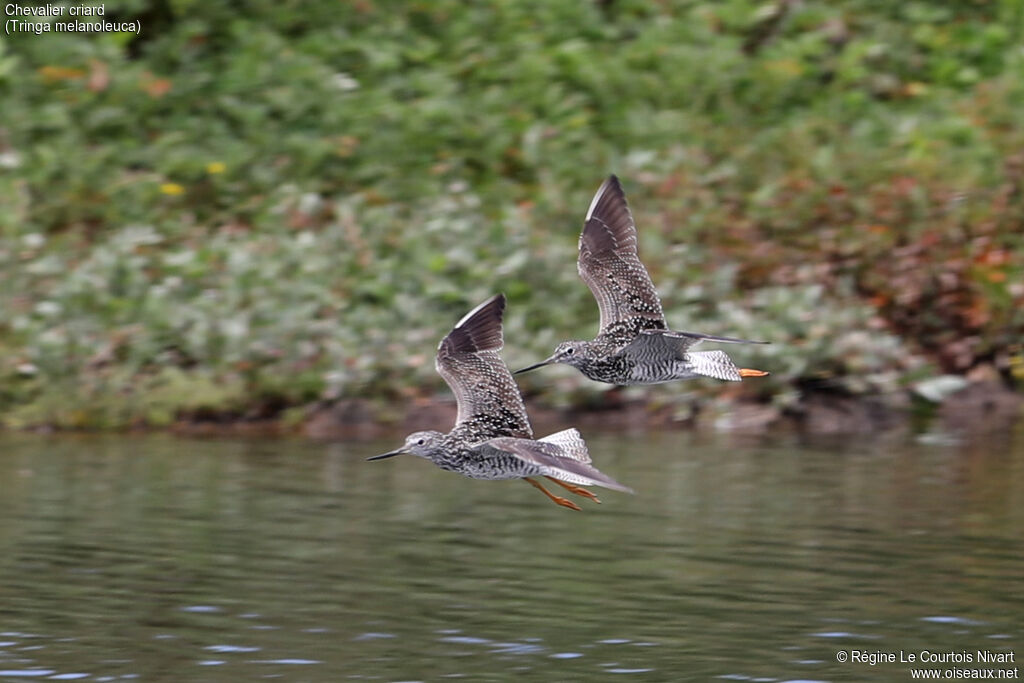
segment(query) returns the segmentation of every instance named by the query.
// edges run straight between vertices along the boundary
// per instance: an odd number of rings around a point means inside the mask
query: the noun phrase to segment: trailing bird
[[[764,371],[737,367],[723,350],[693,351],[693,347],[704,341],[715,342],[763,344],[768,343],[669,329],[655,288],[648,272],[638,257],[636,227],[618,178],[612,174],[599,188],[588,210],[579,243],[578,273],[597,300],[600,314],[599,334],[593,341],[568,341],[560,343],[550,357],[543,361],[518,370],[514,375],[559,362],[571,365],[592,380],[618,385],[654,384],[702,376],[732,381],[769,375]]]
[[[442,468],[476,479],[494,480],[523,479],[560,506],[581,510],[573,501],[550,493],[536,478],[543,477],[574,494],[600,502],[594,494],[582,486],[600,486],[624,492],[633,491],[593,467],[585,441],[575,427],[535,440],[520,393],[510,372],[497,353],[503,348],[502,317],[506,302],[504,295],[499,293],[467,313],[441,341],[436,356],[436,369],[454,393],[457,401],[457,416],[453,429],[446,434],[438,431],[421,431],[410,434],[400,448],[367,459],[378,460],[406,453],[425,458]]]

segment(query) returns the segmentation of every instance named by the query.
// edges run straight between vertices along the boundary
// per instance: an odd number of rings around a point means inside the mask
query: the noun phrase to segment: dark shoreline
[[[640,434],[653,430],[722,433],[753,437],[770,434],[829,437],[912,434],[928,432],[969,436],[1008,434],[1024,423],[1024,395],[997,381],[976,381],[934,403],[908,391],[858,395],[819,391],[807,391],[795,405],[784,408],[748,395],[719,396],[695,395],[682,403],[672,403],[656,398],[626,398],[613,388],[591,404],[560,409],[529,398],[524,399],[536,433],[547,433],[574,426],[586,432]],[[13,432],[54,434],[63,433],[93,434],[147,432],[203,437],[240,437],[294,436],[318,440],[367,440],[427,429],[445,430],[455,421],[456,409],[455,399],[448,394],[391,401],[353,398],[319,402],[279,412],[242,415],[209,413],[181,417],[165,427],[141,423],[118,429],[81,429],[39,425],[8,429]]]
[[[1008,433],[1024,422],[1024,396],[997,382],[978,382],[946,397],[941,403],[930,403],[909,393],[855,396],[821,392],[807,394],[796,406],[784,408],[746,398],[723,402],[703,398],[690,403],[687,417],[679,418],[679,406],[638,399],[618,401],[614,394],[603,405],[565,409],[555,408],[527,399],[527,407],[537,433],[560,430],[571,424],[585,431],[639,433],[654,430],[687,430],[757,436],[770,433],[823,436],[932,432],[969,435]],[[221,419],[179,420],[166,431],[193,436],[243,436],[294,435],[314,439],[371,439],[425,429],[445,429],[454,422],[456,410],[454,399],[440,396],[419,398],[401,403],[384,403],[363,399],[346,399],[307,406],[302,419],[288,425],[279,419]]]

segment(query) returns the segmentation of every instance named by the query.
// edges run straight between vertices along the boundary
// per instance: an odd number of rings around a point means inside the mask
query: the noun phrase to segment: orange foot
[[[541,491],[543,493],[556,504],[574,510],[579,511],[582,509],[572,501],[562,497],[556,496],[546,489],[540,483],[533,479],[527,477],[523,480]]]
[[[742,368],[738,370],[741,377],[762,377],[767,376],[771,373],[768,372],[754,369]]]
[[[569,499],[557,496],[552,496],[550,499],[558,505],[577,511],[581,511],[581,508],[575,503]]]
[[[571,492],[572,493],[589,499],[596,503],[600,504],[601,502],[599,498],[591,491],[578,486],[567,483],[550,476],[546,476],[547,479]]]

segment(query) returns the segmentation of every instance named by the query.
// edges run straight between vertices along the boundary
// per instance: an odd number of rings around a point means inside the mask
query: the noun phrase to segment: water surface
[[[582,514],[559,508],[522,482],[474,482],[410,457],[366,464],[364,457],[395,447],[401,441],[333,443],[177,439],[169,436],[75,437],[0,436],[0,680],[289,681],[719,680],[910,681],[909,664],[840,663],[837,652],[993,651],[1020,654],[1024,601],[1024,439],[890,443],[865,439],[812,447],[793,441],[741,441],[668,433],[588,438],[597,466],[638,491],[635,496],[602,490],[602,506],[583,501]]]

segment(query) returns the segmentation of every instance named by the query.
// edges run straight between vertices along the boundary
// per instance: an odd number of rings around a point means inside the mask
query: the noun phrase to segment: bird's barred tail
[[[570,428],[547,436],[538,440],[540,441],[553,444],[557,446],[561,449],[559,456],[585,463],[590,463],[591,459],[586,444],[578,430],[574,428]]]
[[[728,381],[738,381],[742,379],[739,369],[724,351],[718,350],[692,352],[687,353],[687,360],[693,372],[700,375]]]

